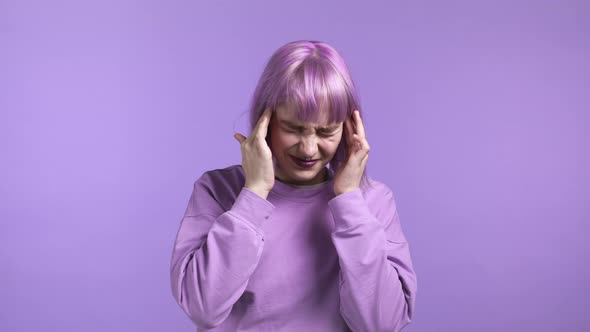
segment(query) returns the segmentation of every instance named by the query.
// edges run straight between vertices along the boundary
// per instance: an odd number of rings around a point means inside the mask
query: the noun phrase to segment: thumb
[[[244,139],[245,141],[246,139],[247,138],[242,135],[238,133],[236,133],[234,134],[234,138],[236,138],[236,139],[240,144],[243,143]]]

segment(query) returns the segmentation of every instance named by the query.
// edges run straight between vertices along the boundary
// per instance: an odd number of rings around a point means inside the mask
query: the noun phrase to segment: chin
[[[281,160],[277,165],[282,171],[285,175],[298,180],[310,180],[316,177],[325,168],[327,163],[324,163],[324,160],[320,160],[312,167],[308,169],[299,168],[296,164],[294,164],[291,158],[287,155],[286,159]]]
[[[318,174],[320,172],[302,171],[301,172],[297,172],[293,177],[298,178],[304,180],[311,180],[315,178]]]
[[[320,165],[314,165],[314,167],[310,169],[301,169],[294,167],[290,168],[290,172],[294,178],[296,178],[310,180],[316,177],[322,172],[325,167],[325,164],[324,166]]]

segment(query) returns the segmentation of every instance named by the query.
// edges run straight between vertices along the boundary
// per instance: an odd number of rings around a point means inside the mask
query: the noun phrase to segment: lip
[[[300,159],[296,157],[292,156],[290,156],[296,165],[302,168],[310,168],[314,166],[319,160],[320,159],[316,159],[308,162],[304,162]]]

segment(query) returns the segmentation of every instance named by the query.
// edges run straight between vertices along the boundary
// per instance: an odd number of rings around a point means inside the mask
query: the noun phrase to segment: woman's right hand
[[[266,199],[274,184],[274,169],[271,150],[266,141],[267,134],[272,112],[270,108],[266,108],[250,135],[247,138],[238,132],[233,136],[240,142],[242,157],[242,165],[246,178],[245,187],[253,191],[263,198]]]

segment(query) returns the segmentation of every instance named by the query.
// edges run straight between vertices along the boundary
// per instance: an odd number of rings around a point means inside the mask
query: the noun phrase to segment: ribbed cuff
[[[331,199],[328,204],[334,219],[336,230],[342,230],[355,225],[361,224],[366,222],[374,217],[369,210],[368,206],[362,194],[361,188],[341,194]]]
[[[240,219],[250,223],[256,227],[261,228],[266,221],[271,215],[275,208],[273,204],[261,197],[250,189],[243,187],[236,199],[230,210],[232,214],[233,214]]]

